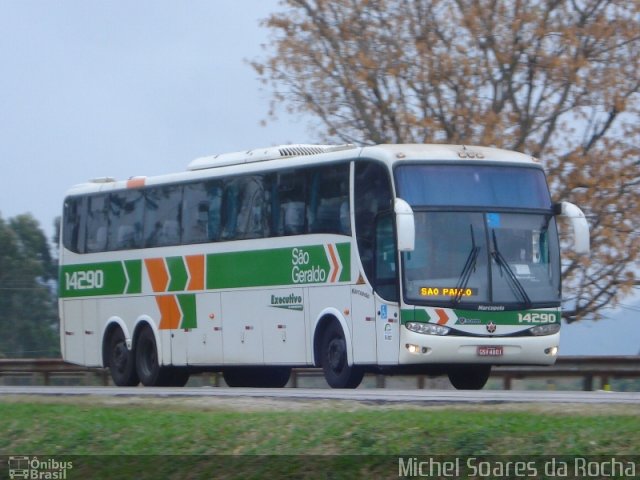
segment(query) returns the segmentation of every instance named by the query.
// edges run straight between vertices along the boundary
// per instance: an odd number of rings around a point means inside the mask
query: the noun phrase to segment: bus
[[[447,375],[457,389],[482,389],[494,365],[552,365],[558,354],[561,319],[561,278],[560,245],[556,216],[565,217],[575,253],[589,252],[589,228],[583,212],[570,202],[552,203],[542,165],[529,155],[489,147],[408,144],[367,146],[289,145],[202,157],[191,162],[185,172],[152,177],[135,177],[120,181],[105,176],[71,188],[65,195],[61,233],[59,300],[61,348],[66,362],[109,369],[115,386],[184,386],[193,372],[220,371],[229,387],[284,387],[294,367],[321,367],[329,387],[356,388],[366,373]]]

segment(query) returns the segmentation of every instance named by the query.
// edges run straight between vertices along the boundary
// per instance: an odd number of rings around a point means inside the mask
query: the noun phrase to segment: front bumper
[[[400,340],[399,364],[450,364],[455,363],[474,364],[479,363],[501,365],[552,365],[558,357],[559,333],[544,336],[502,337],[497,336],[493,337],[440,336],[420,334],[401,327]],[[479,356],[479,347],[501,347],[502,354],[498,356]]]

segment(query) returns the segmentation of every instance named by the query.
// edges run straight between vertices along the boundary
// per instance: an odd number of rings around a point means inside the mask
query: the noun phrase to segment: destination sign
[[[430,286],[432,287],[420,287],[420,295],[424,297],[439,297],[443,296],[454,297],[472,297],[478,294],[478,288],[465,288]]]

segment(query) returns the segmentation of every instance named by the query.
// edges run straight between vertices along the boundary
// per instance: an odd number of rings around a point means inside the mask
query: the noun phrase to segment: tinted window
[[[154,247],[180,244],[181,240],[181,213],[182,187],[175,185],[171,186],[155,187],[145,190],[144,235],[145,247]]]
[[[305,172],[293,170],[276,174],[274,180],[274,195],[272,211],[274,232],[275,236],[288,235],[295,235],[304,233],[307,227],[307,194],[306,196],[307,185]]]
[[[363,267],[368,278],[374,283],[374,254],[376,222],[378,215],[391,209],[392,195],[389,176],[386,168],[381,164],[370,162],[356,162],[354,183],[355,195],[354,199],[357,243]]]
[[[86,239],[86,252],[90,253],[94,252],[98,252],[106,250],[107,244],[107,235],[109,222],[108,207],[108,195],[96,195],[87,198]]]
[[[187,244],[217,241],[221,238],[222,227],[221,216],[221,209],[223,192],[222,181],[214,180],[184,185],[182,212],[183,234],[183,242]]]
[[[82,235],[81,228],[84,206],[84,198],[69,198],[65,200],[63,218],[63,245],[69,250],[75,252],[83,252],[84,248],[84,239]]]
[[[111,250],[138,248],[142,247],[143,213],[143,195],[141,190],[127,190],[119,192],[112,193],[109,198],[109,223],[108,248]]]
[[[308,220],[310,233],[314,232],[350,234],[349,195],[349,163],[320,169],[314,169],[309,172]]]
[[[544,174],[540,169],[525,167],[475,165],[465,164],[463,165],[406,165],[397,167],[395,173],[397,181],[399,196],[414,206],[475,206],[551,209],[551,201]]]
[[[65,202],[63,242],[66,248],[89,253],[105,251],[260,238],[311,233],[325,233],[350,234],[349,187],[350,163],[343,163],[318,167],[293,169],[270,173],[260,173],[181,184],[132,189],[69,199]],[[388,207],[390,200],[383,200]],[[369,236],[373,243],[372,230]],[[82,235],[86,229],[86,240]]]
[[[268,231],[266,209],[268,203],[265,193],[264,178],[261,174],[231,178],[225,181],[222,210],[222,221],[224,226],[221,237],[226,240],[239,239],[262,238]]]

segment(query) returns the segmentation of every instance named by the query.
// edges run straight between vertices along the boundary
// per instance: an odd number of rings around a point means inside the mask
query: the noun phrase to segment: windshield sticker
[[[499,228],[501,223],[501,215],[498,213],[487,213],[486,217],[487,219],[487,225],[491,228]]]
[[[385,326],[384,333],[384,339],[387,340],[392,340],[392,328],[390,324],[388,322]]]
[[[527,277],[531,276],[531,272],[528,264],[516,264],[514,265],[516,276],[523,277]]]

